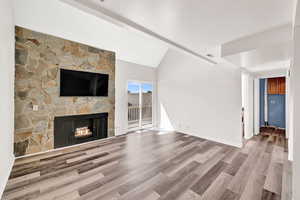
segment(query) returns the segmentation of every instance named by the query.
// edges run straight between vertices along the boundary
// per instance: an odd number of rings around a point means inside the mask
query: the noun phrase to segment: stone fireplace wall
[[[15,140],[14,147],[16,156],[25,155],[49,150],[54,148],[54,116],[62,116],[108,112],[108,136],[114,136],[114,120],[115,98],[115,53],[110,51],[103,50],[52,36],[40,33],[19,27],[16,27],[16,35],[15,98]],[[59,70],[60,68],[91,72],[102,73],[109,74],[109,93],[108,97],[59,97]],[[38,110],[33,110],[34,106],[38,106]]]

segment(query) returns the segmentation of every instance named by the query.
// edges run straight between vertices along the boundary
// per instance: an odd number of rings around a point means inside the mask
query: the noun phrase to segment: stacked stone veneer
[[[14,140],[15,155],[18,156],[40,152],[49,150],[54,148],[54,116],[62,116],[108,112],[109,114],[108,125],[109,131],[108,136],[114,136],[114,117],[115,95],[115,53],[113,52],[98,49],[85,45],[18,27],[16,27],[16,55],[15,88],[15,142]],[[92,72],[109,74],[109,93],[108,97],[59,97],[59,70],[60,68]],[[33,110],[34,105],[38,105],[38,111]]]

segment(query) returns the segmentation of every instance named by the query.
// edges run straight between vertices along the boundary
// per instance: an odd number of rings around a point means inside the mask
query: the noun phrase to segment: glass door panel
[[[152,126],[152,99],[153,89],[153,85],[148,83],[143,83],[141,84],[142,92],[142,100],[141,105],[142,103],[142,110],[141,108],[142,114],[141,124],[143,127],[148,126]]]
[[[140,96],[141,87],[140,83],[133,82],[129,82],[128,85],[128,129],[135,129],[140,127],[141,126],[140,121],[140,102],[141,94]]]

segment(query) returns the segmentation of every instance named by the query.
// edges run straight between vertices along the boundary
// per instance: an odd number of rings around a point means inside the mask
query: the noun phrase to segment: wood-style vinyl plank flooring
[[[281,200],[291,200],[291,164],[287,159],[287,142],[282,135],[271,134],[256,136],[246,142],[245,146],[241,149],[176,132],[145,131],[141,133],[134,133],[66,148],[44,153],[16,159],[15,163],[4,193],[2,199],[9,200],[105,200]]]

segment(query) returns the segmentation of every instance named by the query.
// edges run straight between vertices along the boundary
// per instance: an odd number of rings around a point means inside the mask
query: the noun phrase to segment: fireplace
[[[54,122],[54,148],[56,148],[68,146],[105,138],[107,138],[107,134],[108,130],[107,129],[108,125],[107,123],[108,113],[97,113],[99,114],[80,115],[55,117]]]

